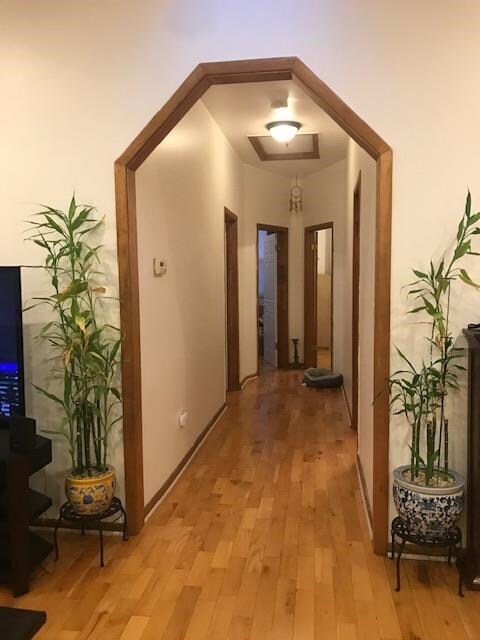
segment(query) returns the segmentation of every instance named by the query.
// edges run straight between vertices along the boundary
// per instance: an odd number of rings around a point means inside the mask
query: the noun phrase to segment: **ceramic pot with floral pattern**
[[[108,466],[106,472],[93,472],[90,476],[71,473],[67,475],[65,483],[66,496],[74,511],[79,515],[95,515],[109,508],[114,496],[116,484],[116,477],[115,470],[112,466]]]
[[[399,515],[406,523],[412,533],[430,538],[444,537],[457,523],[464,508],[464,479],[459,473],[452,471],[445,475],[442,483],[427,486],[410,480],[410,466],[406,465],[395,469],[393,473],[393,495],[396,508]]]

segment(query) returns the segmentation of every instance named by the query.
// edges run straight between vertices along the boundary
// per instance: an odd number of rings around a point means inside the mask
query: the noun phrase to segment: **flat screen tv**
[[[21,280],[20,267],[0,267],[0,416],[25,415],[23,344],[22,315]]]

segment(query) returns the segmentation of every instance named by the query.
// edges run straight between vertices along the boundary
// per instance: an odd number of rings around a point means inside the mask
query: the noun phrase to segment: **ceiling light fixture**
[[[284,143],[288,143],[293,139],[300,129],[301,125],[299,122],[287,120],[279,120],[267,124],[266,128],[270,134],[277,142]]]

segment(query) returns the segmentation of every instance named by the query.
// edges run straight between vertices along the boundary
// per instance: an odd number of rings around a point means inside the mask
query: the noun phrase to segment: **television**
[[[24,375],[23,344],[22,311],[21,280],[20,267],[0,267],[0,417],[25,416]]]

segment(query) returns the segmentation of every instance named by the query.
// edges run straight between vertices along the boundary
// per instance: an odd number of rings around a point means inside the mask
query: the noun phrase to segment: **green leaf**
[[[59,224],[55,222],[51,216],[47,215],[45,215],[46,219],[48,220],[49,226],[59,233],[60,235],[65,236],[65,232]]]
[[[454,261],[455,261],[462,257],[469,252],[471,247],[471,243],[472,242],[468,241],[459,245],[456,249],[454,255]]]
[[[90,222],[95,222],[95,220],[89,219],[88,218],[89,214],[91,213],[92,209],[85,209],[80,212],[80,213],[75,219],[72,223],[71,227],[73,232],[84,224]]]
[[[421,279],[428,279],[428,274],[412,269],[413,272],[415,276]]]
[[[472,280],[468,274],[464,269],[461,269],[459,274],[459,278],[466,284],[475,288],[480,291],[480,285],[479,285]]]
[[[466,199],[465,210],[465,216],[468,218],[470,218],[471,212],[471,194],[469,190],[468,190]]]
[[[475,214],[470,217],[468,222],[468,226],[471,226],[475,224],[479,221],[480,221],[480,212]]]
[[[424,301],[425,309],[430,316],[435,317],[437,314],[437,309],[424,297],[422,297],[423,301]]]
[[[71,200],[69,207],[68,216],[70,220],[72,220],[76,210],[75,193],[74,193]]]
[[[113,395],[119,400],[121,401],[121,395],[118,389],[114,387],[111,387],[110,390]]]
[[[59,404],[63,407],[64,405],[63,401],[57,396],[49,392],[42,388],[35,385],[33,385],[36,390],[40,393],[46,396],[46,397]]]

